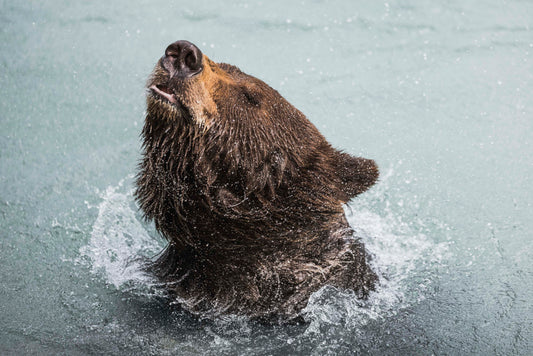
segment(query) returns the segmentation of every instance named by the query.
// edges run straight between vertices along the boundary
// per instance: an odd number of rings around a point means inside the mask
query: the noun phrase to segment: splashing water
[[[396,314],[400,310],[426,299],[424,293],[432,282],[431,266],[444,264],[449,257],[446,243],[435,244],[423,233],[417,231],[402,221],[402,217],[394,213],[388,203],[380,214],[374,212],[363,202],[358,202],[362,207],[349,206],[345,209],[348,221],[364,244],[372,257],[371,264],[379,277],[379,285],[367,300],[359,300],[353,292],[339,290],[328,285],[312,295],[304,313],[311,323],[306,332],[323,332],[324,326],[346,327],[356,329],[366,324],[370,321]],[[378,186],[369,195],[370,200],[385,195],[389,180],[393,175],[392,167],[384,174]],[[413,284],[413,279],[418,282]]]
[[[424,291],[431,282],[431,274],[427,274],[426,267],[437,262],[442,264],[446,254],[446,244],[433,244],[423,233],[415,232],[387,207],[381,216],[363,205],[358,211],[351,205],[346,210],[348,220],[364,243],[372,256],[371,264],[380,277],[380,282],[375,292],[365,301],[357,299],[354,293],[327,286],[312,295],[307,306],[303,311],[303,316],[310,323],[306,330],[307,334],[321,332],[324,327],[346,327],[357,329],[372,320],[393,315],[399,310],[424,299]],[[144,295],[163,292],[157,288],[157,284],[143,269],[143,260],[157,254],[164,246],[162,240],[150,236],[157,234],[147,232],[154,228],[146,225],[138,215],[130,185],[132,176],[128,176],[116,186],[111,186],[101,193],[102,201],[98,206],[98,215],[93,225],[89,243],[80,249],[80,253],[90,264],[91,271],[95,274],[103,276],[106,282],[121,290],[125,290]],[[386,189],[388,177],[392,175],[391,169],[380,182],[381,188],[369,197],[376,197]],[[415,285],[408,282],[414,278],[419,282]],[[422,273],[426,276],[418,278]]]
[[[144,284],[149,287],[155,282],[143,269],[144,260],[151,257],[161,250],[162,246],[157,240],[150,236],[147,230],[139,220],[134,210],[133,189],[125,189],[124,179],[115,187],[109,186],[101,195],[103,200],[98,206],[98,216],[93,225],[89,243],[80,249],[80,254],[90,261],[91,271],[96,274],[102,273],[106,281],[118,289],[125,285],[138,286]],[[133,177],[129,176],[128,181]]]

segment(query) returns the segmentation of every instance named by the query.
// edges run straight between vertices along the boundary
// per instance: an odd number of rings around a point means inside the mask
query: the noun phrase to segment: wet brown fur
[[[378,168],[372,160],[352,157],[333,148],[305,116],[265,83],[228,64],[216,64],[204,55],[202,72],[188,79],[170,78],[159,61],[147,85],[164,84],[173,90],[180,104],[172,104],[153,93],[148,93],[146,122],[142,132],[144,153],[137,181],[136,198],[146,217],[155,221],[156,228],[170,243],[151,268],[178,301],[191,312],[216,314],[227,313],[248,315],[254,317],[293,317],[305,306],[310,295],[326,284],[354,290],[360,297],[366,297],[374,287],[376,276],[369,267],[364,246],[354,237],[343,212],[342,205],[374,184],[378,176]]]

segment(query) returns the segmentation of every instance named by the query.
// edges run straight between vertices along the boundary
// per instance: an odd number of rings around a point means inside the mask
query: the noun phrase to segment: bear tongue
[[[176,104],[177,100],[174,94],[170,91],[168,87],[164,86],[161,86],[153,85],[149,87],[151,88],[150,89],[159,95],[165,98],[172,103]]]

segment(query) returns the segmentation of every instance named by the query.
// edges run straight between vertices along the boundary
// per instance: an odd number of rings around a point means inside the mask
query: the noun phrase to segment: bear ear
[[[334,161],[339,182],[338,188],[342,192],[338,197],[344,202],[345,202],[369,189],[377,181],[379,174],[379,170],[376,164],[373,160],[359,157],[355,157],[343,152],[336,151],[337,155],[336,159]]]

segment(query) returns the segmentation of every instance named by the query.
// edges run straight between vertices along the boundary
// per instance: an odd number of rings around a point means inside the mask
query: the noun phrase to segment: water
[[[533,315],[532,215],[533,138],[533,3],[526,1],[340,2],[314,1],[215,2],[84,2],[0,2],[0,321],[0,354],[249,354],[272,355],[299,354],[478,354],[527,355],[532,353]],[[379,184],[346,207],[348,218],[371,252],[383,284],[365,303],[346,292],[327,287],[314,295],[305,311],[306,325],[262,325],[237,316],[211,320],[196,319],[166,302],[157,283],[139,269],[140,256],[154,256],[164,244],[150,223],[143,222],[132,197],[132,179],[140,153],[139,134],[143,121],[145,79],[166,45],[178,39],[189,39],[213,60],[231,63],[269,83],[309,117],[334,145],[353,154],[376,159],[383,173]]]

